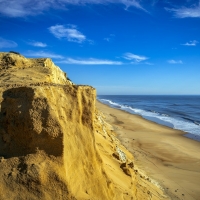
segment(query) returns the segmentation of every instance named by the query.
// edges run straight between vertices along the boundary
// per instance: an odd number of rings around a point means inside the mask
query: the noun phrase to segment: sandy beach
[[[184,137],[184,132],[172,129],[155,123],[142,118],[142,117],[125,112],[120,110],[114,109],[97,101],[97,108],[104,113],[107,122],[113,126],[118,138],[127,149],[134,155],[135,163],[139,168],[145,171],[147,175],[158,181],[165,191],[166,194],[172,199],[195,200],[199,200],[200,198],[200,147],[200,142]]]

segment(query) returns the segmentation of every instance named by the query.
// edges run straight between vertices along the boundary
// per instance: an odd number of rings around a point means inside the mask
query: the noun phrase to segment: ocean
[[[136,114],[141,116],[146,119],[169,127],[183,131],[186,133],[185,136],[195,140],[200,141],[200,96],[189,96],[183,95],[185,96],[167,95],[98,95],[97,99],[104,104],[106,104],[111,107],[126,111],[132,114]]]

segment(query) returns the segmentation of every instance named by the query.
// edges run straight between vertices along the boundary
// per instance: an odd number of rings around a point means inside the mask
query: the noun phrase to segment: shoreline
[[[107,122],[113,126],[118,138],[121,142],[134,156],[136,165],[161,185],[168,196],[172,199],[184,199],[197,200],[200,196],[200,191],[199,187],[200,181],[200,144],[198,141],[185,137],[185,132],[167,127],[145,119],[141,116],[129,113],[125,111],[110,107],[102,103],[97,100],[97,108],[104,113]]]
[[[107,104],[105,104],[99,100],[97,99],[98,102],[108,106],[114,109],[120,110],[128,113],[133,114],[131,115],[141,116],[142,118],[155,123],[159,125],[161,125],[171,128],[175,130],[179,130],[185,133],[184,136],[186,137],[194,140],[200,142],[200,135],[192,134],[194,133],[186,132],[185,130],[177,129],[174,128],[174,124],[170,123],[172,122],[165,121],[161,119],[154,116],[147,116],[143,115],[145,116],[136,113],[127,111],[116,107],[113,107]],[[194,121],[193,123],[200,126],[200,124],[196,124]]]

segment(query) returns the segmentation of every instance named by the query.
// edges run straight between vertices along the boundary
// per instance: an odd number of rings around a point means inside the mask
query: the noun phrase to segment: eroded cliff
[[[103,115],[95,109],[96,93],[94,88],[87,86],[79,86],[75,85],[67,78],[66,73],[62,72],[50,59],[28,59],[20,55],[12,53],[0,53],[0,143],[0,199],[79,199],[103,200],[138,199],[157,199],[166,198],[160,193],[156,196],[151,194],[151,190],[145,185],[150,184],[156,188],[148,178],[143,177],[143,182],[140,181],[141,177],[134,165],[134,159],[130,153],[122,146],[115,136],[111,126],[105,122]]]

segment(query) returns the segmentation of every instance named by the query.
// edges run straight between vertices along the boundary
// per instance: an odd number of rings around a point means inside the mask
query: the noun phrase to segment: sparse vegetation
[[[72,82],[70,78],[68,76],[67,79],[68,80]]]
[[[17,54],[18,55],[22,55],[18,52],[14,51],[9,51],[9,53]]]

